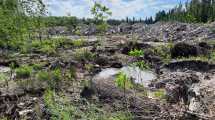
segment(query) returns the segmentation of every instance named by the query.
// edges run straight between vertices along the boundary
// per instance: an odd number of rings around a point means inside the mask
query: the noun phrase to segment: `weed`
[[[27,78],[31,76],[32,71],[32,67],[25,65],[23,66],[22,66],[18,68],[14,71],[16,72],[16,77],[19,78]]]
[[[139,50],[135,49],[129,52],[129,56],[140,57],[138,56],[143,56],[144,55],[144,51],[143,50]]]
[[[87,49],[85,48],[79,48],[81,49],[76,49],[74,55],[75,59],[79,61],[83,60],[88,61],[92,60],[93,59],[95,55]]]

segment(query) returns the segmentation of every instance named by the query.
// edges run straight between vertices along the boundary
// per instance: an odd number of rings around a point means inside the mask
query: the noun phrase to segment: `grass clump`
[[[85,45],[86,41],[87,40],[81,39],[77,39],[79,40],[74,40],[72,41],[72,45],[75,47],[80,47],[84,45]]]
[[[144,55],[144,51],[143,50],[139,50],[135,49],[133,51],[132,49],[129,53],[129,56],[139,57]]]
[[[74,53],[74,56],[76,60],[81,61],[81,60],[88,61],[93,60],[93,59],[95,55],[87,49],[85,48],[79,48],[81,49],[76,49]]]
[[[116,77],[115,84],[116,82],[117,87],[124,89],[129,89],[133,87],[133,85],[131,81],[127,76],[125,73],[121,72],[119,72]]]
[[[60,82],[63,78],[61,74],[61,73],[60,69],[56,69],[54,70],[49,72],[45,71],[40,71],[37,73],[36,78],[38,80],[47,82],[48,85],[50,89],[54,89],[59,88]]]
[[[16,77],[19,78],[29,78],[31,76],[32,72],[32,70],[33,70],[31,66],[23,65],[25,66],[22,66],[18,68],[15,70],[16,74]]]

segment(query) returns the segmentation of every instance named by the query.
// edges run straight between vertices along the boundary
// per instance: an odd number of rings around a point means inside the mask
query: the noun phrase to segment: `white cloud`
[[[64,16],[68,14],[69,12],[72,16],[76,16],[81,18],[84,17],[91,17],[90,13],[90,9],[93,5],[94,1],[98,1],[107,6],[111,9],[112,13],[112,18],[122,19],[128,16],[133,17],[140,17],[145,18],[146,16],[153,15],[158,11],[164,9],[168,9],[173,7],[179,2],[177,2],[174,0],[44,0],[44,2],[48,5],[48,9],[51,14],[51,15],[60,16]]]

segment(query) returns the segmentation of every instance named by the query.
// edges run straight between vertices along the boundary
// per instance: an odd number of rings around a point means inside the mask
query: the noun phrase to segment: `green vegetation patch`
[[[116,77],[115,82],[117,86],[118,87],[122,89],[129,89],[133,87],[132,80],[131,82],[130,78],[128,78],[126,74],[122,72],[119,72]]]
[[[74,40],[72,41],[72,45],[75,47],[80,47],[85,45],[86,44],[86,40],[85,40],[81,38],[81,39]]]
[[[144,55],[144,51],[143,50],[139,50],[136,49],[132,50],[128,53],[129,55],[130,56],[139,57]]]
[[[87,104],[85,104],[81,105],[81,103],[79,103],[80,105],[76,105],[69,101],[63,94],[59,94],[51,90],[46,90],[46,91],[43,97],[44,99],[45,105],[50,113],[51,117],[51,120],[74,120],[78,119],[85,120],[131,120],[132,116],[132,115],[126,112],[117,112],[113,113],[108,111],[105,111],[97,106],[93,104],[87,102]],[[85,107],[82,109],[79,106]]]
[[[15,70],[16,74],[16,77],[19,78],[29,78],[31,76],[32,72],[32,70],[33,70],[31,66],[23,65],[25,66],[22,66],[18,68]]]
[[[50,88],[52,89],[59,88],[59,85],[62,79],[63,79],[62,74],[60,70],[61,69],[56,69],[54,70],[49,72],[47,71],[39,71],[36,75],[36,79],[38,80],[47,82],[47,83],[49,87]]]
[[[88,61],[93,60],[93,58],[96,56],[86,48],[79,48],[81,49],[76,49],[74,53],[74,55],[75,59],[79,61],[84,60]]]

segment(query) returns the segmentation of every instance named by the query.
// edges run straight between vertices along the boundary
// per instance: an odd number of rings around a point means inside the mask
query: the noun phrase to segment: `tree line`
[[[155,17],[155,21],[153,22],[162,21],[176,21],[192,23],[203,23],[215,21],[215,0],[192,0],[189,2],[187,1],[184,6],[182,3],[181,3],[175,7],[176,8],[171,9],[167,12],[163,10],[158,12]]]

